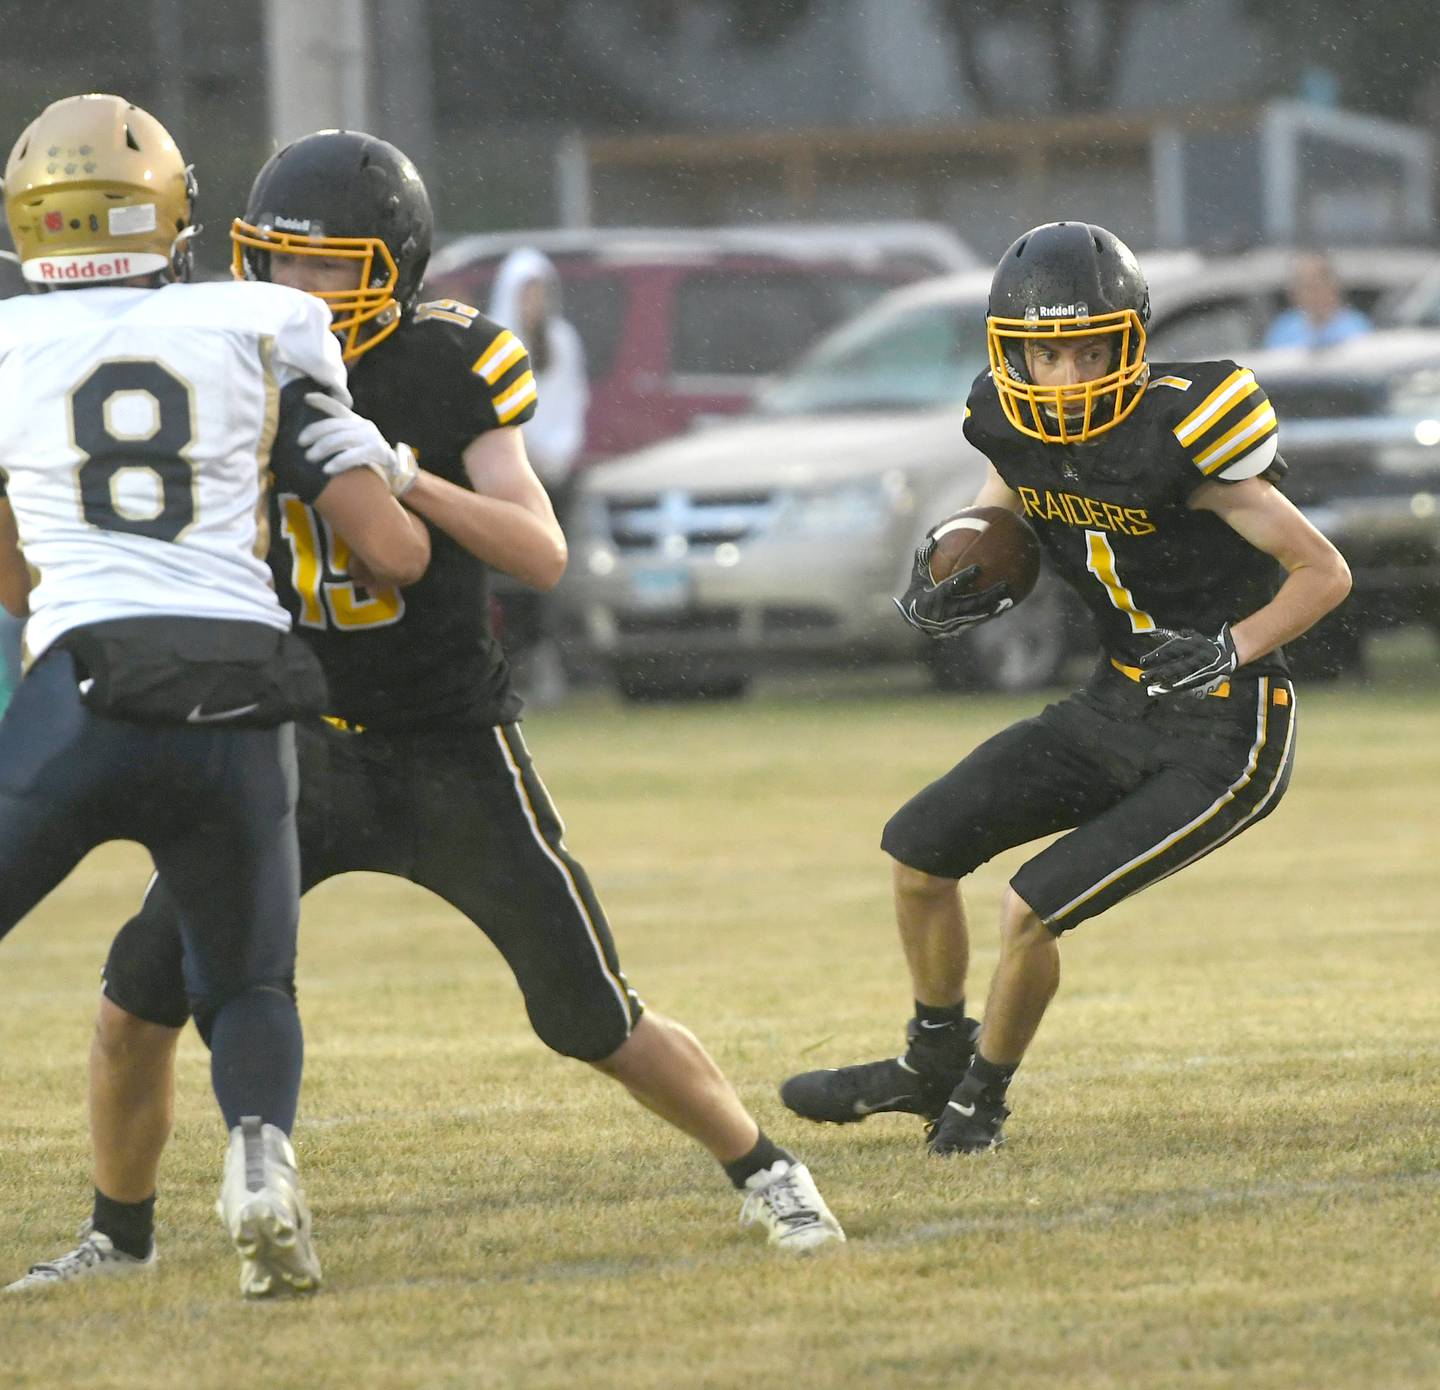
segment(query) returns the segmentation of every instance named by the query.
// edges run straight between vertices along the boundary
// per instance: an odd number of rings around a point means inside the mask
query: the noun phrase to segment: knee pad
[[[119,1008],[146,1022],[181,1029],[189,1016],[179,937],[168,917],[144,911],[122,927],[112,943],[102,975],[104,996]]]
[[[527,1012],[537,1037],[550,1049],[560,1055],[587,1063],[599,1062],[613,1054],[626,1040],[642,1013],[642,1008],[631,994],[628,1020],[616,1002],[612,1008],[598,1008],[593,1005],[578,1004],[571,1008],[548,1009],[544,1013],[530,1009],[527,1002]]]

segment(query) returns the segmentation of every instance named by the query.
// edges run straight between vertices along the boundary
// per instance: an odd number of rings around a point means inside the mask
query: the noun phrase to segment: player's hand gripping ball
[[[1008,509],[997,507],[967,507],[933,527],[915,554],[910,587],[894,602],[908,624],[936,639],[953,637],[1004,612],[1029,595],[1038,579],[1040,560],[1038,541],[1027,523]]]

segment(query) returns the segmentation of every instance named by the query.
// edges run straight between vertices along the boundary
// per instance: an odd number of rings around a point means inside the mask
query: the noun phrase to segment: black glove
[[[941,639],[957,636],[970,627],[999,615],[1013,606],[1007,583],[1002,582],[973,593],[966,592],[979,573],[979,565],[973,565],[957,571],[937,584],[930,583],[929,562],[937,542],[930,538],[916,550],[910,585],[902,596],[892,600],[907,623],[932,638]]]
[[[1147,694],[1153,697],[1184,693],[1197,697],[1206,696],[1223,683],[1237,668],[1238,656],[1227,622],[1213,639],[1193,630],[1179,631],[1158,628],[1155,635],[1163,640],[1142,659],[1139,664]]]

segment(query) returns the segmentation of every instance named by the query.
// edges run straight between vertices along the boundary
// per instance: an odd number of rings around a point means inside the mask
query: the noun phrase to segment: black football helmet
[[[1036,227],[1016,240],[1003,255],[993,278],[987,312],[987,342],[993,377],[1008,421],[1021,433],[1047,443],[1069,444],[1088,441],[1118,425],[1135,409],[1147,383],[1146,328],[1150,315],[1149,287],[1131,250],[1105,228],[1078,222],[1057,222]],[[1031,379],[1025,344],[1096,338],[1112,339],[1113,353],[1110,371],[1094,380],[1074,385],[1038,386]]]
[[[310,134],[280,149],[262,168],[254,181],[244,216],[232,223],[233,270],[237,278],[269,281],[271,254],[306,255],[355,260],[360,267],[356,289],[316,293],[331,307],[334,331],[341,337],[345,361],[350,362],[388,336],[417,301],[433,241],[433,216],[426,188],[412,162],[392,144],[360,131],[328,130]]]

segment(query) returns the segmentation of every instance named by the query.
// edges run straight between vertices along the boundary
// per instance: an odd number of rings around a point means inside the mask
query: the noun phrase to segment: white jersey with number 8
[[[0,467],[33,583],[25,644],[32,659],[74,627],[112,619],[171,614],[289,626],[266,567],[268,470],[283,386],[306,376],[348,403],[343,362],[325,305],[300,291],[262,283],[229,282],[144,289],[108,286],[0,301]]]

